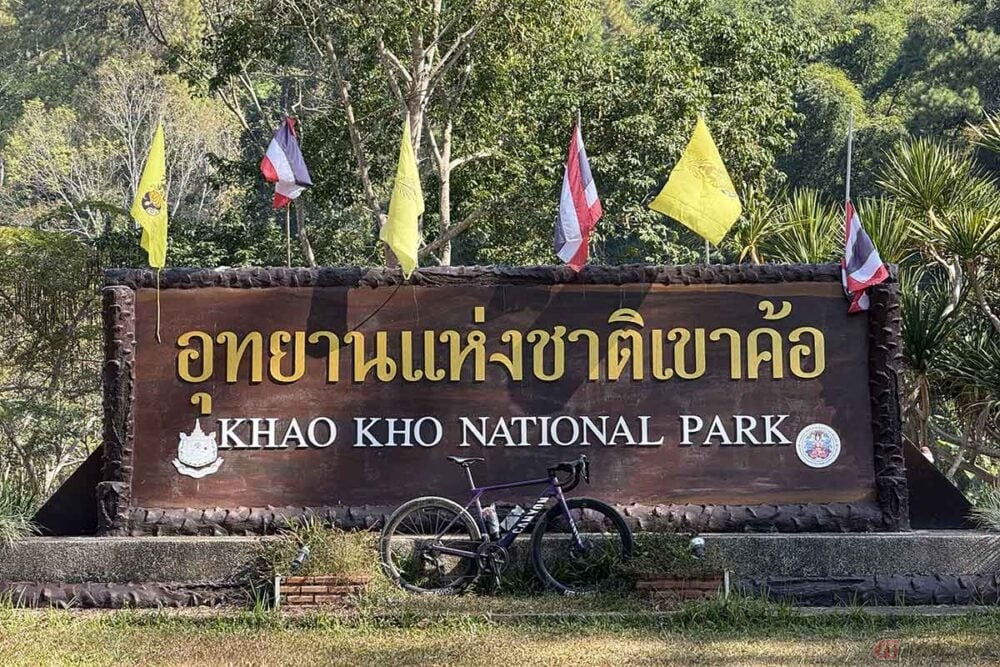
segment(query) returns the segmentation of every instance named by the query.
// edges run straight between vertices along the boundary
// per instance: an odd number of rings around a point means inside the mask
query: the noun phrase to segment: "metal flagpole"
[[[292,204],[290,201],[286,207],[286,244],[287,266],[291,268],[291,254],[290,231],[290,211]]]
[[[710,265],[710,244],[708,239],[705,239],[705,261],[706,265]]]
[[[854,113],[852,109],[849,115],[849,126],[848,133],[847,154],[845,192],[845,203],[850,202],[852,161]]]

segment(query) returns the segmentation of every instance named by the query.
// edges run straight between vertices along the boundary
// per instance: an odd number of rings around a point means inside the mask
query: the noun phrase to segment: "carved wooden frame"
[[[758,505],[632,505],[620,508],[634,527],[642,530],[749,531],[787,532],[824,531],[893,531],[909,529],[908,496],[903,455],[899,397],[900,317],[895,271],[889,281],[870,289],[869,334],[869,376],[877,501],[861,503]],[[254,534],[271,532],[302,516],[312,515],[346,527],[372,527],[383,519],[392,507],[253,507],[185,509],[139,508],[130,506],[134,426],[134,391],[135,289],[156,288],[156,276],[152,271],[128,269],[107,271],[103,299],[105,342],[104,385],[104,476],[98,488],[100,534]],[[840,265],[738,265],[716,265],[588,267],[578,274],[563,266],[511,267],[448,267],[419,269],[408,282],[417,286],[579,284],[770,284],[790,282],[841,282]],[[161,272],[160,289],[350,286],[366,287],[395,286],[404,282],[399,269],[339,268],[174,269]]]

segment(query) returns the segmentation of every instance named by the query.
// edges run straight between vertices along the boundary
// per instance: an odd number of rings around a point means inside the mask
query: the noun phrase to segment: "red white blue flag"
[[[286,117],[274,135],[260,166],[262,174],[267,181],[275,184],[275,193],[273,199],[273,208],[278,209],[284,207],[301,194],[305,188],[313,184],[302,155],[295,133],[295,119]]]
[[[847,201],[845,211],[845,254],[842,263],[842,277],[844,289],[851,301],[848,313],[854,313],[868,310],[870,305],[866,289],[888,279],[888,269],[882,261],[876,248],[862,226],[860,219],[852,203]]]
[[[559,214],[555,228],[554,249],[560,259],[578,272],[587,263],[589,252],[589,237],[603,213],[584,146],[580,128],[578,123],[574,128],[569,147],[569,153],[564,175],[560,203]]]

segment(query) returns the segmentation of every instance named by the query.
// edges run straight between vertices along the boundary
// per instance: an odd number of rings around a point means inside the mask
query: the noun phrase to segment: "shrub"
[[[32,520],[34,502],[33,498],[8,486],[0,486],[0,549],[7,549],[17,540],[32,534],[36,531],[36,527]]]
[[[695,535],[679,533],[637,533],[636,538],[636,545],[634,557],[624,565],[625,571],[633,577],[656,576],[665,576],[688,579],[710,578],[719,575],[723,569],[722,563],[715,551],[709,548],[701,559],[695,557],[689,546],[691,538]]]
[[[261,578],[271,579],[277,574],[285,576],[291,574],[292,563],[303,546],[309,546],[309,557],[294,574],[303,576],[332,575],[351,577],[370,575],[375,572],[377,565],[376,535],[370,532],[351,532],[327,525],[312,517],[291,524],[289,528],[278,533],[277,539],[261,541],[261,552],[257,569]]]
[[[975,522],[983,528],[992,531],[1000,531],[1000,491],[993,487],[987,487],[978,502],[971,510],[970,515]]]

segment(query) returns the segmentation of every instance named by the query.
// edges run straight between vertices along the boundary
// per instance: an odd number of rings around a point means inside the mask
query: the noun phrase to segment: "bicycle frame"
[[[581,549],[585,548],[562,492],[561,484],[555,476],[517,482],[476,487],[470,470],[466,467],[466,471],[470,485],[470,498],[464,509],[468,512],[474,505],[476,509],[475,517],[486,542],[490,539],[486,528],[481,501],[482,496],[488,493],[508,489],[546,484],[547,488],[533,505],[519,517],[517,522],[494,543],[507,549],[529,525],[542,510],[550,498],[556,498],[557,502],[568,522],[577,547]],[[476,558],[477,552],[436,544],[429,548],[442,553],[461,557]],[[456,515],[434,538],[438,541],[458,519]]]

